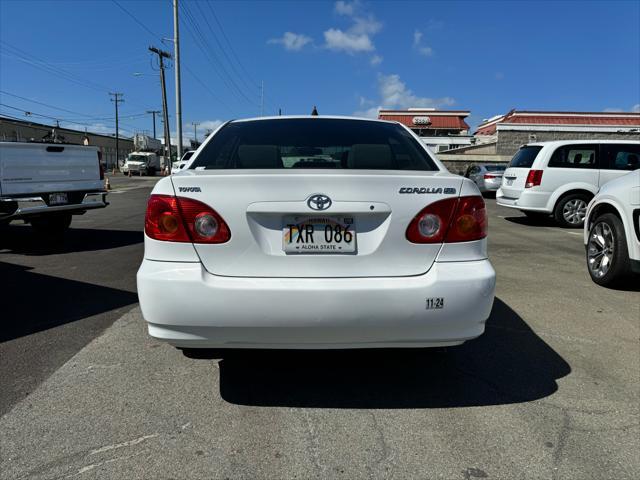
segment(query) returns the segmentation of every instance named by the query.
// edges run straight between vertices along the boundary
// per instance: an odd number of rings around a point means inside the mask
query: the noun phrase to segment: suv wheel
[[[556,205],[554,212],[554,217],[557,223],[564,227],[571,228],[583,228],[587,209],[590,198],[584,194],[572,194],[560,199]]]
[[[590,276],[595,283],[604,286],[613,286],[628,274],[630,265],[624,229],[621,221],[615,214],[607,213],[597,218],[590,229],[587,246],[587,265]]]

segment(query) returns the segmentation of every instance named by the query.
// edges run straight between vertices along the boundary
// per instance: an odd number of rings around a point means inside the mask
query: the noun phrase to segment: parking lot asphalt
[[[489,254],[498,275],[496,300],[483,337],[447,351],[248,352],[220,358],[186,358],[181,352],[149,338],[136,303],[134,274],[142,255],[141,234],[143,211],[151,180],[123,179],[108,209],[81,217],[96,223],[87,228],[74,221],[73,229],[90,230],[59,253],[32,254],[26,230],[12,233],[13,247],[0,246],[0,264],[30,290],[23,292],[11,286],[23,303],[9,308],[10,338],[0,345],[2,376],[14,389],[0,422],[0,478],[433,478],[469,480],[479,478],[639,478],[640,346],[640,286],[631,284],[627,290],[607,290],[592,283],[585,268],[581,232],[534,222],[487,199],[490,218]]]
[[[30,226],[17,221],[0,231],[0,277],[2,281],[2,327],[0,331],[0,376],[2,383],[0,390],[0,414],[4,413],[16,402],[24,398],[40,383],[136,303],[135,274],[143,255],[143,229],[146,200],[150,190],[158,178],[126,178],[119,175],[112,178],[113,189],[108,198],[110,204],[107,208],[88,212],[81,216],[74,216],[71,228],[62,242],[34,235]]]

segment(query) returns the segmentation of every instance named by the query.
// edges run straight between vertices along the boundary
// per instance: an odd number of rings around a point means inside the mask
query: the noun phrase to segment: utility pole
[[[162,113],[161,111],[153,110],[149,111],[146,111],[146,113],[148,113],[152,114],[153,118],[153,138],[156,138],[156,114],[158,114]]]
[[[264,108],[264,81],[261,81],[261,92],[260,111],[260,116],[263,116]]]
[[[178,159],[182,157],[182,120],[181,97],[180,66],[179,30],[178,7],[178,0],[173,0],[174,26],[174,45],[175,67],[175,78],[176,100],[176,112],[177,134],[178,138],[177,143],[177,157]]]
[[[196,122],[192,122],[191,124],[193,125],[194,129],[194,140],[197,145],[197,126],[200,124]]]
[[[123,93],[117,93],[119,92],[111,93],[110,91],[109,95],[115,98],[111,98],[111,100],[115,105],[115,111],[116,133],[116,152],[115,167],[119,169],[119,111],[118,107],[119,103],[125,102],[123,98],[122,100]]]
[[[164,69],[164,58],[170,59],[171,57],[170,53],[161,50],[155,47],[149,47],[150,51],[158,55],[159,62],[162,97],[163,120],[164,126],[165,150],[165,168],[170,170],[171,156],[171,147],[169,129],[167,104],[166,87]]]

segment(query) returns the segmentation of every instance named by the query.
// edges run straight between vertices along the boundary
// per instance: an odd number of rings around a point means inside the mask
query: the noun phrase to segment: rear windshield
[[[409,170],[433,171],[438,169],[423,147],[403,128],[396,124],[360,120],[310,118],[306,119],[279,119],[229,123],[220,130],[206,145],[190,168],[195,169],[279,169],[283,168]]]
[[[532,165],[537,155],[542,148],[541,146],[524,146],[514,155],[509,165],[510,168],[516,167],[517,168],[530,168]]]
[[[499,171],[503,171],[507,168],[505,166],[501,165],[488,165],[484,168],[488,171],[493,171],[497,172]]]

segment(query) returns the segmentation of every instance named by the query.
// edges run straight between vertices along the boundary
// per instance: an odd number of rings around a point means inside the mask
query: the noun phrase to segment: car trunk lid
[[[302,172],[294,170],[265,171],[249,170],[206,171],[189,170],[172,178],[176,195],[195,199],[205,203],[217,211],[229,226],[232,238],[224,244],[193,244],[205,268],[211,273],[226,276],[257,277],[335,277],[405,276],[422,274],[430,269],[442,244],[413,244],[404,237],[412,218],[426,206],[441,199],[458,196],[462,179],[445,172],[342,171],[312,170]],[[312,219],[316,225],[334,222],[352,223],[355,248],[325,253],[306,249],[295,251],[291,249],[288,225]],[[313,210],[311,199],[314,195],[329,197],[331,204],[325,211]],[[320,235],[302,243],[306,245],[321,243],[324,232],[321,227],[313,232]]]

